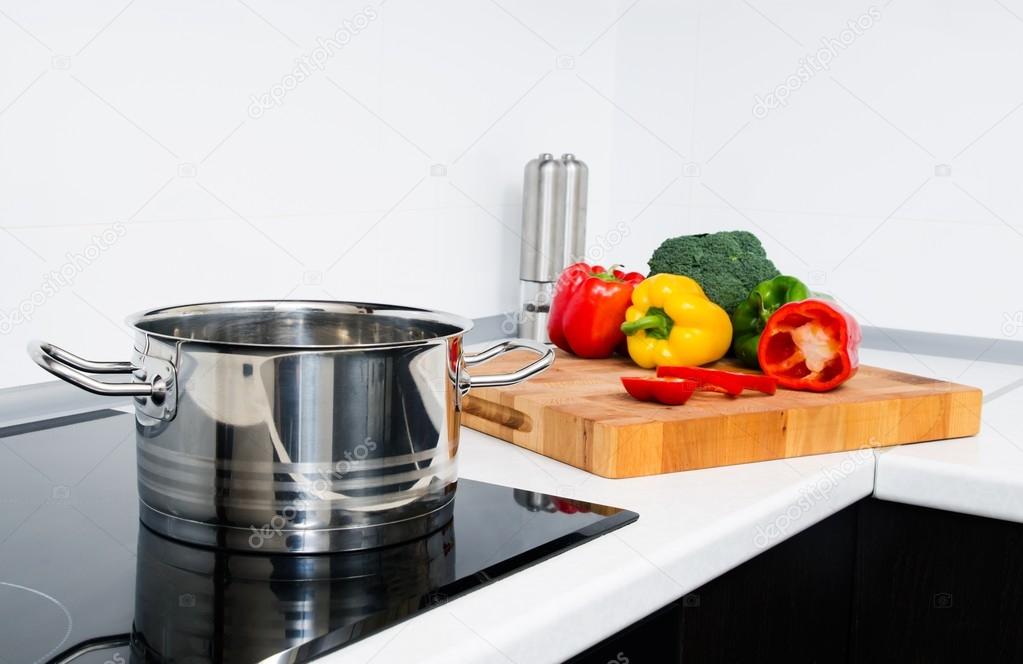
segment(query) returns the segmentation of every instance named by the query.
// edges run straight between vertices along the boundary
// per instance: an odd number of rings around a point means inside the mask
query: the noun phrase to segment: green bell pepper
[[[733,351],[740,363],[751,368],[759,368],[758,347],[760,337],[770,316],[779,308],[786,303],[804,300],[810,297],[810,291],[804,283],[792,276],[783,275],[761,282],[753,289],[747,299],[738,306],[732,314],[733,336]]]

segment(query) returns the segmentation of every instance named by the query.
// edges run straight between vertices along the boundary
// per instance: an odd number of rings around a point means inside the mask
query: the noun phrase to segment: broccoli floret
[[[740,303],[746,299],[754,287],[762,281],[778,276],[780,272],[768,258],[762,244],[756,236],[746,231],[727,231],[708,234],[689,235],[667,239],[656,249],[649,261],[650,274],[669,273],[684,275],[696,280],[702,287],[709,298],[731,314]]]

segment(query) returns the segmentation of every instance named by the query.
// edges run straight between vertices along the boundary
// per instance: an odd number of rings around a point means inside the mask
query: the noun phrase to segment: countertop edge
[[[618,505],[640,512],[639,521],[453,601],[319,660],[332,663],[372,662],[376,664],[410,661],[429,663],[512,661],[517,662],[560,662],[584,650],[753,557],[861,499],[873,493],[875,455],[870,451],[838,453],[804,458],[816,460],[820,469],[797,476],[779,489],[723,519],[692,533],[683,532],[658,546],[650,546],[650,529],[670,528],[659,515],[648,513],[645,521],[642,507],[625,504]],[[422,652],[423,638],[431,642],[431,653]],[[558,601],[542,601],[543,595],[556,596]]]
[[[1017,469],[1005,468],[978,467],[905,453],[893,455],[900,447],[879,451],[873,496],[879,499],[983,517],[1023,523],[1023,479]]]

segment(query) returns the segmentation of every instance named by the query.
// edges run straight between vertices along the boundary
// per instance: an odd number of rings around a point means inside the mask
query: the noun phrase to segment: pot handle
[[[467,368],[487,361],[497,356],[516,349],[523,349],[531,351],[540,356],[538,359],[512,373],[492,374],[468,377],[467,388],[497,387],[515,384],[523,381],[548,369],[553,364],[555,357],[555,352],[553,348],[545,344],[527,339],[513,339],[503,341],[481,352],[464,356],[463,360]]]
[[[151,383],[109,383],[92,378],[86,373],[105,374],[129,374],[139,369],[128,362],[100,362],[84,359],[49,343],[40,341],[33,341],[28,344],[28,353],[35,363],[52,374],[84,390],[98,395],[111,396],[151,397],[156,404],[166,396],[167,388],[165,381],[158,377]]]

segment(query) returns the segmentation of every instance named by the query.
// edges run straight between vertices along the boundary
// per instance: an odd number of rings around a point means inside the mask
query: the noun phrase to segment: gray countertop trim
[[[864,327],[862,346],[869,348],[888,351],[905,352],[916,355],[929,355],[1005,364],[1023,365],[1023,342],[1004,338],[989,338],[877,327]]]
[[[982,361],[1007,364],[1023,365],[1023,342],[1006,338],[988,338],[868,326],[863,328],[863,346],[872,349]],[[476,342],[511,336],[514,332],[509,333],[509,328],[514,329],[514,312],[474,319],[475,327],[466,338],[467,342]]]
[[[133,401],[129,398],[115,398],[93,395],[62,381],[56,380],[46,382],[0,389],[0,428],[8,427],[48,419],[97,410],[130,406]]]

